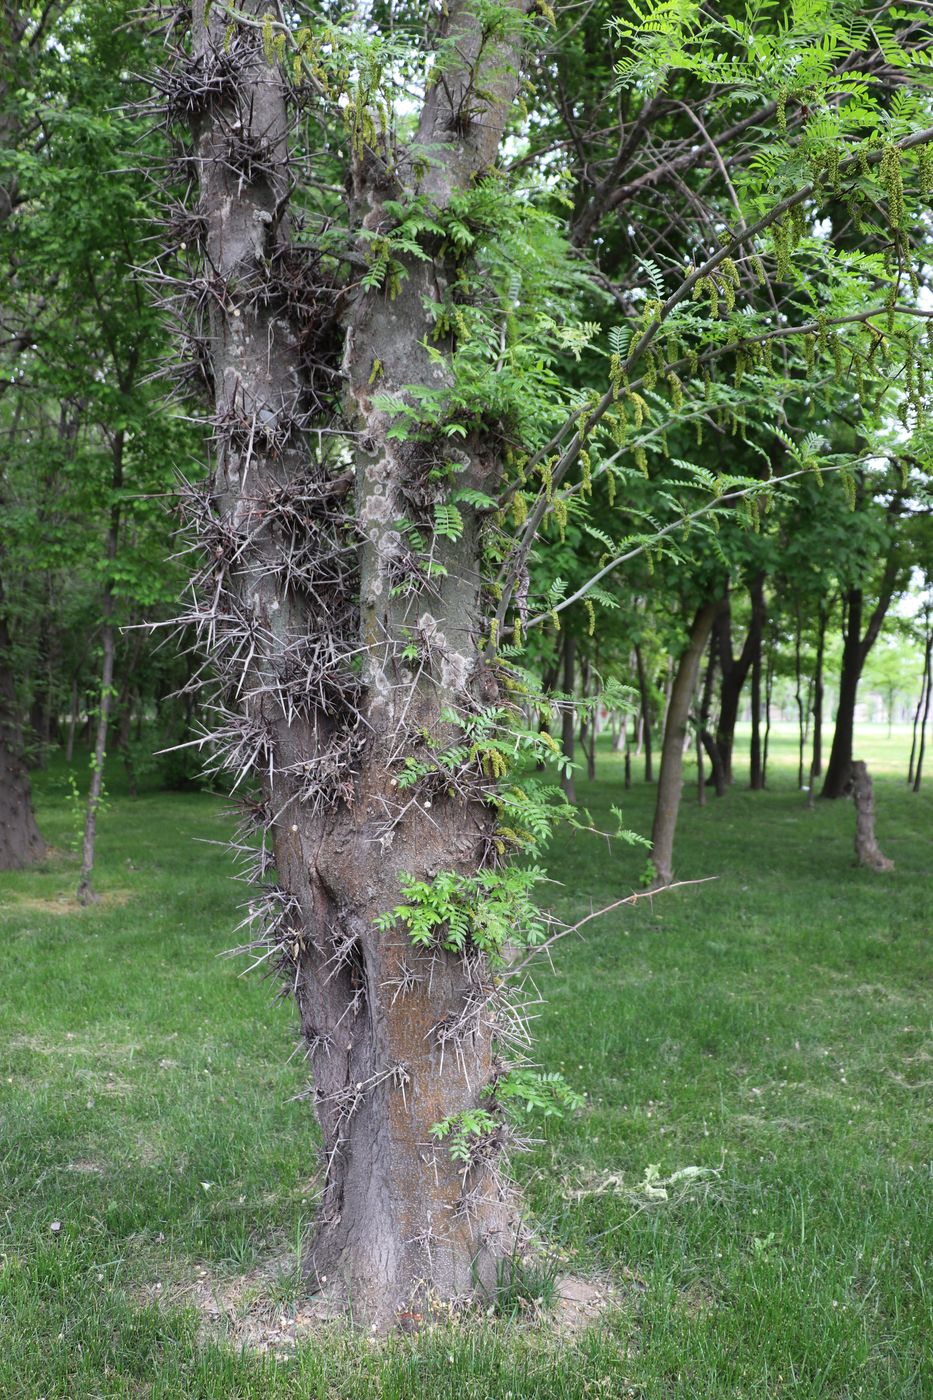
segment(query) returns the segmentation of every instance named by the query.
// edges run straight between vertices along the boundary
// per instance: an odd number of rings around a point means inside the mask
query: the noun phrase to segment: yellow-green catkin
[[[896,145],[890,143],[885,147],[880,166],[880,180],[887,199],[889,220],[892,228],[900,228],[904,217],[904,208],[903,185],[901,167],[901,152]]]
[[[526,522],[528,515],[528,510],[527,497],[523,491],[518,490],[513,494],[512,505],[512,516],[515,527],[519,528]]]
[[[787,131],[786,105],[789,95],[787,87],[782,85],[778,92],[776,100],[776,121],[778,130],[781,135],[786,135]]]
[[[596,627],[596,617],[595,608],[590,598],[584,598],[584,605],[588,618],[588,636],[594,636]]]

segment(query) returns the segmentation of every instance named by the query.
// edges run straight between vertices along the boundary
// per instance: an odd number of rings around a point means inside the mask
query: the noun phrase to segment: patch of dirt
[[[137,1296],[141,1301],[193,1308],[200,1314],[203,1337],[216,1339],[219,1334],[238,1347],[281,1356],[289,1356],[298,1343],[347,1326],[344,1313],[325,1297],[294,1303],[297,1282],[294,1253],[285,1250],[244,1275],[226,1278],[213,1277],[205,1267],[197,1267],[192,1278],[148,1285]],[[536,1332],[552,1332],[560,1342],[573,1340],[587,1329],[597,1325],[608,1311],[621,1305],[622,1293],[609,1282],[564,1275],[557,1277],[554,1309],[545,1312],[533,1308],[522,1321],[509,1326],[534,1327]],[[644,1284],[632,1274],[632,1287],[644,1288]],[[457,1320],[467,1326],[473,1315],[465,1314]],[[490,1326],[477,1312],[476,1323]]]
[[[599,1281],[569,1275],[557,1277],[556,1285],[556,1300],[554,1313],[544,1321],[550,1321],[561,1335],[573,1337],[598,1323],[604,1314],[611,1309],[619,1306],[621,1299],[617,1290],[607,1280]]]
[[[11,897],[0,904],[0,911],[7,912],[25,911],[38,913],[65,914],[80,914],[95,909],[103,909],[125,906],[133,896],[133,890],[118,889],[102,892],[95,903],[87,905],[80,904],[71,892],[63,892],[49,898],[41,898],[13,892]]]
[[[106,1168],[97,1162],[90,1160],[78,1160],[67,1165],[65,1170],[74,1173],[89,1175],[97,1175],[102,1176],[106,1174]]]

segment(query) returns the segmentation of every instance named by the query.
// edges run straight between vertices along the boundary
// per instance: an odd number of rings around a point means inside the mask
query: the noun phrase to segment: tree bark
[[[921,714],[926,715],[930,687],[933,676],[933,666],[931,666],[931,651],[933,651],[933,629],[927,633],[924,649],[924,663],[922,672],[921,689],[913,720],[911,746],[907,782],[909,787],[913,785],[915,776],[915,761],[917,749],[918,735]]]
[[[751,702],[750,788],[754,791],[762,790],[764,783],[761,737],[762,676],[763,627],[765,614],[763,575],[758,575],[751,584],[752,612],[753,623],[750,629],[754,634],[751,670],[752,675]]]
[[[716,631],[721,677],[719,715],[716,730],[716,739],[726,783],[731,784],[733,780],[733,758],[734,736],[742,690],[754,656],[760,647],[764,600],[763,575],[759,575],[751,583],[752,612],[749,628],[739,656],[734,656],[732,647],[731,608],[728,592],[725,604],[716,624]]]
[[[562,653],[563,659],[563,691],[566,697],[561,706],[562,732],[562,754],[569,765],[573,763],[575,752],[575,740],[576,724],[574,703],[576,640],[572,633],[565,629]],[[570,767],[562,774],[561,784],[570,803],[576,803],[574,773]]]
[[[878,635],[894,592],[898,572],[893,548],[881,584],[878,602],[862,636],[863,594],[861,588],[851,587],[846,594],[843,627],[843,653],[834,737],[821,796],[830,799],[839,798],[847,793],[851,775],[855,712],[859,682],[865,662]]]
[[[926,693],[920,727],[920,740],[912,791],[920,792],[925,751],[926,730],[930,708],[931,690],[933,690],[933,666],[930,661],[933,656],[933,631],[928,635],[925,650]]]
[[[655,870],[657,887],[669,884],[673,878],[673,846],[682,788],[684,739],[686,734],[691,701],[696,685],[701,660],[709,639],[711,630],[721,604],[720,600],[709,600],[698,609],[691,625],[688,644],[677,665],[673,680],[665,725],[656,803],[652,834],[652,860]]]
[[[114,666],[116,643],[114,626],[113,565],[117,557],[120,523],[120,504],[116,495],[111,507],[106,548],[108,571],[102,598],[102,668],[99,705],[82,844],[82,862],[77,893],[78,902],[86,905],[99,899],[93,888],[93,882],[98,814],[102,800],[104,771],[110,711],[112,702]],[[121,428],[114,434],[112,452],[112,489],[114,494],[122,488],[125,434]]]
[[[418,948],[398,924],[374,925],[399,903],[402,875],[430,882],[443,870],[468,878],[496,859],[490,784],[478,764],[401,794],[396,775],[405,756],[424,758],[461,735],[443,716],[450,709],[473,716],[498,699],[496,674],[482,651],[480,511],[463,505],[461,538],[434,537],[431,557],[441,570],[426,578],[396,522],[432,510],[433,447],[389,435],[397,418],[374,401],[412,384],[449,385],[428,305],[457,274],[451,253],[438,247],[427,263],[411,257],[394,296],[360,287],[345,307],[344,408],[354,430],[358,578],[336,571],[331,561],[347,553],[337,503],[346,492],[345,468],[307,434],[320,400],[302,359],[298,313],[275,280],[278,269],[303,273],[285,213],[290,184],[284,84],[253,30],[235,23],[233,43],[224,44],[229,15],[195,2],[195,56],[205,72],[236,72],[194,119],[207,264],[225,293],[210,306],[216,464],[209,499],[193,490],[190,511],[207,549],[201,594],[221,601],[198,621],[214,647],[225,703],[217,738],[227,768],[258,773],[262,791],[250,808],[263,837],[256,948],[276,961],[297,999],[323,1141],[323,1195],[318,1227],[304,1261],[307,1284],[379,1331],[494,1289],[515,1247],[515,1216],[498,1168],[508,1135],[504,1121],[466,1164],[453,1161],[431,1126],[484,1104],[497,1075],[492,1036],[505,1011],[499,986],[482,954]],[[431,161],[400,163],[392,172],[366,145],[353,156],[353,226],[374,230],[391,223],[384,201],[422,195],[441,208],[491,170],[519,79],[516,40],[489,37],[468,5],[454,3],[442,27],[451,40],[442,81],[429,86],[414,140]],[[479,428],[455,447],[443,441],[443,460],[457,459],[460,485],[494,492],[499,462]],[[263,161],[247,181],[230,167],[228,135],[235,121],[240,141],[262,142]],[[421,652],[417,665],[406,658],[414,637]]]
[[[78,708],[79,700],[77,678],[73,677],[71,682],[69,710],[66,743],[66,763],[70,766],[73,760],[75,737],[78,718]]]
[[[704,764],[703,757],[708,737],[707,729],[715,675],[716,661],[715,644],[711,637],[701,701],[698,712],[696,728],[696,743],[698,804],[703,807],[706,802]],[[717,783],[717,796],[720,790]]]
[[[22,869],[41,859],[45,851],[45,846],[37,826],[33,810],[28,770],[24,758],[15,674],[13,670],[11,640],[4,608],[3,587],[0,579],[0,869]]]
[[[883,855],[877,843],[875,833],[873,791],[871,779],[864,761],[858,760],[850,764],[850,786],[856,810],[855,851],[858,864],[879,872],[886,872],[894,869],[894,863]]]
[[[765,674],[764,712],[765,720],[763,743],[762,747],[761,784],[762,790],[767,787],[768,764],[770,748],[772,702],[776,662],[775,653],[776,641],[772,634],[768,647]]]
[[[806,742],[806,713],[802,685],[802,667],[801,658],[802,628],[800,604],[798,599],[795,611],[795,635],[794,642],[795,678],[795,696],[798,718],[798,791],[802,791],[804,786],[804,773]]]
[[[641,723],[640,736],[644,751],[644,781],[648,783],[653,782],[652,734],[650,691],[640,645],[634,647],[638,685],[640,697],[640,719]]]
[[[820,601],[816,653],[813,680],[813,701],[812,705],[813,725],[810,777],[810,787],[812,792],[815,777],[822,776],[822,736],[824,693],[823,675],[826,633],[829,613]]]

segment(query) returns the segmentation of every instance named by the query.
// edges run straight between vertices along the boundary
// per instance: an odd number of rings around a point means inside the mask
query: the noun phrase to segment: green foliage
[[[402,875],[399,882],[407,902],[376,918],[375,925],[384,932],[400,922],[406,929],[413,944],[422,948],[439,947],[459,954],[472,948],[488,956],[493,966],[503,966],[506,944],[530,948],[545,940],[548,927],[533,897],[534,888],[544,875],[539,866],[513,867],[501,871],[485,870],[470,876],[442,870],[429,882]]]

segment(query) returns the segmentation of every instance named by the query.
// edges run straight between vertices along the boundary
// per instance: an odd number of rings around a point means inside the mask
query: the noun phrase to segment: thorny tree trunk
[[[562,704],[562,753],[568,765],[573,763],[575,751],[575,713],[574,702],[576,640],[571,632],[565,631],[563,649],[563,690],[566,697]],[[570,802],[576,803],[574,774],[569,765],[566,773],[562,775],[561,784]]]
[[[875,832],[873,792],[871,779],[864,761],[859,760],[850,763],[851,790],[856,810],[855,851],[858,864],[879,872],[886,872],[894,869],[894,863],[883,855],[877,843]]]
[[[112,701],[114,665],[116,645],[113,617],[114,608],[113,579],[109,576],[104,586],[102,604],[102,667],[99,705],[82,844],[82,863],[77,893],[79,903],[88,904],[97,899],[92,882],[95,854],[97,819],[102,797],[109,719]],[[111,508],[106,551],[108,565],[112,567],[117,555],[120,521],[120,504],[116,499]],[[112,484],[115,493],[122,487],[125,438],[123,429],[114,434]]]
[[[933,655],[933,630],[927,636],[924,651],[924,662],[922,674],[921,689],[913,720],[912,733],[912,740],[907,781],[909,787],[913,785],[915,776],[915,761],[917,749],[918,735],[921,713],[925,720],[929,702],[929,692],[933,670],[931,663],[931,655]]]
[[[388,437],[393,419],[372,401],[412,384],[444,387],[448,370],[426,351],[436,328],[426,307],[455,272],[439,249],[430,263],[412,259],[396,296],[361,289],[345,311],[345,406],[356,434],[355,480],[359,575],[348,577],[340,505],[350,482],[332,472],[307,430],[319,409],[303,366],[298,307],[282,291],[288,277],[312,283],[316,267],[289,241],[287,119],[283,80],[265,58],[256,31],[234,23],[232,43],[224,44],[228,17],[195,0],[194,47],[201,73],[225,75],[193,117],[207,264],[220,291],[209,303],[217,466],[208,492],[191,491],[192,513],[211,558],[201,585],[221,602],[201,620],[232,705],[220,723],[231,769],[254,763],[264,789],[254,817],[272,850],[259,860],[266,890],[253,901],[261,926],[260,957],[275,957],[296,997],[323,1138],[323,1196],[317,1232],[304,1261],[308,1284],[377,1329],[491,1289],[516,1240],[513,1212],[496,1167],[505,1127],[465,1167],[431,1139],[432,1124],[479,1105],[496,1072],[492,1038],[501,996],[483,958],[415,949],[401,926],[377,932],[373,921],[399,903],[401,874],[429,881],[442,869],[470,875],[494,857],[493,818],[480,771],[452,797],[449,776],[402,793],[394,776],[407,755],[422,759],[459,736],[440,716],[450,706],[467,715],[496,702],[497,683],[477,646],[482,629],[479,514],[465,506],[462,539],[434,538],[432,557],[446,572],[426,581],[396,524],[402,517],[432,517],[431,469],[457,455],[462,486],[494,492],[499,465],[480,433],[442,451]],[[508,40],[485,41],[468,5],[453,4],[443,26],[457,38],[456,54],[426,97],[414,139],[431,163],[400,161],[392,173],[368,148],[354,161],[351,211],[355,227],[386,227],[385,201],[424,194],[440,208],[492,166],[517,84],[517,56]],[[233,136],[263,153],[247,181],[229,160]],[[421,651],[414,665],[402,657],[414,637]]]
[[[925,749],[926,730],[930,708],[931,692],[933,688],[933,666],[930,661],[933,657],[933,633],[929,633],[925,649],[925,667],[926,691],[920,728],[920,740],[915,773],[913,780],[913,792],[920,792]]]
[[[0,869],[20,869],[40,859],[44,853],[45,847],[36,823],[32,805],[30,783],[23,752],[16,682],[12,668],[11,643],[4,608],[3,591],[0,583]]]
[[[640,699],[640,739],[644,749],[644,780],[648,783],[653,782],[652,736],[651,715],[651,700],[645,667],[640,646],[634,647],[637,677]]]
[[[673,878],[673,846],[682,788],[684,739],[686,734],[691,701],[696,685],[700,664],[720,605],[720,600],[710,600],[699,608],[691,626],[688,645],[677,665],[672,684],[664,732],[656,805],[652,833],[652,857],[658,886],[669,884]]]

